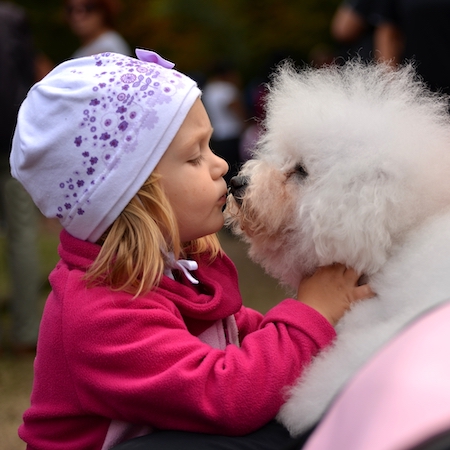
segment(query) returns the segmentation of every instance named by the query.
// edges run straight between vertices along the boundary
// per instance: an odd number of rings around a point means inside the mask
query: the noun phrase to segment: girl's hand
[[[310,277],[302,280],[299,285],[297,298],[302,302],[315,309],[321,314],[334,326],[354,302],[375,296],[368,284],[358,286],[358,280],[360,276],[352,268],[347,268],[341,264],[334,264],[329,266],[321,267]]]

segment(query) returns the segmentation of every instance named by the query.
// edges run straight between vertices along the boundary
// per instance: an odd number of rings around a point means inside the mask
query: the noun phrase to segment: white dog
[[[337,337],[333,345],[316,357],[289,393],[287,401],[277,418],[296,436],[318,421],[336,394],[353,373],[383,344],[419,313],[450,297],[450,125],[447,99],[429,93],[415,77],[411,66],[395,71],[383,65],[368,65],[352,62],[342,67],[296,70],[290,65],[283,65],[275,75],[268,94],[264,131],[255,150],[254,158],[246,163],[235,181],[233,196],[228,196],[227,223],[250,244],[249,255],[284,284],[296,289],[301,278],[312,273],[318,266],[341,262],[365,275],[376,297],[356,303],[337,325]]]

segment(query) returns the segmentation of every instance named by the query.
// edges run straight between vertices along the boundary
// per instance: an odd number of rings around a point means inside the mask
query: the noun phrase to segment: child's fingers
[[[364,284],[358,285],[358,283],[361,278],[361,274],[357,272],[352,268],[345,268],[344,274],[344,278],[350,283],[355,285],[353,292],[355,297],[355,301],[360,300],[371,298],[375,295],[371,288],[368,284]]]
[[[335,268],[337,274],[342,274],[343,277],[345,281],[351,284],[360,285],[367,284],[363,281],[365,277],[361,275],[361,274],[350,267],[346,267],[346,266],[339,263],[336,263],[329,267],[331,267]]]
[[[371,287],[367,284],[363,284],[365,285],[357,286],[354,290],[355,300],[361,300],[370,298],[374,296],[376,294],[372,291]]]
[[[346,269],[348,268],[344,265],[340,263],[334,263],[332,264],[318,267],[316,271],[316,273],[318,272],[322,272],[334,275],[344,276],[349,270],[348,276],[352,276],[353,269]]]
[[[355,287],[353,291],[355,301],[370,298],[375,295],[371,288],[368,284],[362,284],[358,286],[358,282],[361,278],[361,274],[357,272],[351,267],[347,267],[340,263],[335,263],[328,267],[331,271],[340,276],[342,276],[348,285],[354,285]]]
[[[353,268],[344,266],[344,272],[343,274],[345,279],[346,279],[352,282],[357,282],[361,276],[361,274],[357,273]]]

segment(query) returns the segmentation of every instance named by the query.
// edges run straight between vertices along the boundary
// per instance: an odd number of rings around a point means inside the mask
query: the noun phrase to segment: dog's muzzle
[[[231,178],[230,183],[230,192],[233,196],[236,202],[239,206],[242,204],[243,199],[245,195],[245,191],[249,181],[248,177],[242,176],[235,176]]]

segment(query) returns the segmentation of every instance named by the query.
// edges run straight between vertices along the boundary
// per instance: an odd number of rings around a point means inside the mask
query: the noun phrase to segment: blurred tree
[[[173,60],[182,71],[191,72],[206,69],[213,60],[223,57],[236,64],[247,79],[264,69],[269,58],[275,51],[281,51],[298,62],[302,60],[308,62],[310,51],[319,44],[332,45],[329,29],[330,20],[340,0],[260,0],[256,2],[248,0],[123,0],[124,9],[117,27],[131,45],[154,49],[167,58]],[[50,57],[56,64],[70,56],[77,44],[64,20],[61,0],[12,0],[28,9],[35,34],[37,47]]]
[[[265,65],[269,57],[277,50],[291,55],[294,59],[308,61],[308,56],[312,48],[319,44],[332,45],[329,29],[330,20],[340,0],[262,0],[255,2],[248,0],[149,0],[146,8],[140,7],[139,14],[135,13],[142,1],[138,0],[127,0],[128,27],[124,32],[134,43],[155,49],[176,61],[178,66],[188,71],[207,67],[213,59],[224,58],[236,64],[247,77]]]
[[[56,64],[67,58],[77,47],[77,40],[72,34],[64,20],[64,12],[61,0],[41,0],[37,3],[36,0],[9,0],[24,7],[28,13],[32,28],[36,49],[44,54]]]

